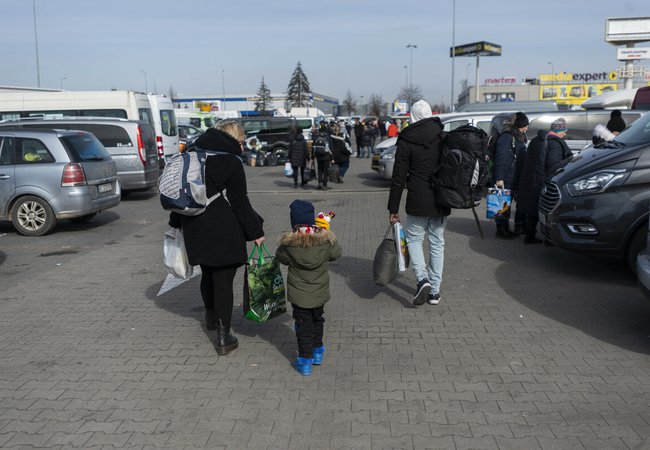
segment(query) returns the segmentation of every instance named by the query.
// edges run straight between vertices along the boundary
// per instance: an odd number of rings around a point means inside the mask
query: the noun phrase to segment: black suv
[[[636,255],[646,247],[650,198],[650,114],[644,114],[614,140],[588,149],[564,161],[547,175],[539,205],[539,215],[542,232],[546,240],[561,248],[590,255],[625,258],[631,269],[635,271]]]
[[[246,133],[247,138],[255,137],[261,142],[266,143],[262,149],[264,156],[264,165],[272,165],[283,164],[286,160],[288,150],[292,134],[299,128],[295,118],[275,117],[255,117],[249,118],[228,119],[240,122]],[[245,152],[244,157],[246,157],[249,152]]]

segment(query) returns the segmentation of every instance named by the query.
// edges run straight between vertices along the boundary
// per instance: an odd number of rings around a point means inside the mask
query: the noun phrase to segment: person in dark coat
[[[524,157],[527,141],[526,132],[528,128],[529,121],[526,115],[521,112],[517,112],[510,120],[505,122],[503,131],[497,139],[495,144],[493,178],[493,184],[498,188],[512,190],[512,184],[514,177],[517,159]],[[512,239],[518,234],[511,232],[509,224],[510,208],[504,216],[496,219],[496,238],[505,239]],[[517,226],[517,214],[514,219]],[[519,223],[523,224],[524,220],[520,219]],[[520,216],[524,214],[519,213]]]
[[[287,158],[291,165],[293,172],[294,188],[298,188],[298,172],[300,170],[301,186],[304,186],[307,182],[304,177],[304,170],[309,159],[307,144],[304,138],[304,136],[301,130],[297,129],[295,133],[294,138],[290,144]]]
[[[413,302],[417,307],[427,302],[434,305],[439,303],[444,259],[444,233],[450,208],[438,206],[435,200],[435,192],[431,182],[434,171],[439,167],[442,148],[441,132],[443,127],[439,119],[432,117],[431,107],[426,101],[420,100],[411,107],[412,124],[403,130],[398,138],[388,204],[390,222],[394,224],[400,220],[399,210],[402,193],[405,187],[408,191],[405,205],[406,217],[405,232],[411,264],[417,280],[416,293]],[[423,248],[424,238],[428,234],[429,262],[425,263]]]
[[[627,127],[624,120],[623,120],[621,111],[615,108],[610,114],[610,119],[605,127],[616,136],[622,132]]]
[[[338,182],[343,184],[343,178],[348,169],[350,164],[349,160],[351,153],[348,149],[349,141],[344,135],[339,125],[335,124],[332,130],[333,132],[331,136],[332,144],[332,155],[334,163],[338,165],[340,176]]]
[[[359,119],[355,119],[354,129],[356,148],[357,146],[357,152],[356,157],[359,158],[361,157],[361,153],[362,139],[364,125],[363,124]]]
[[[241,158],[242,147],[245,136],[244,130],[238,122],[230,120],[218,122],[215,128],[210,128],[196,140],[196,146],[206,150],[220,151],[220,154],[208,156],[205,165],[205,181],[208,198],[220,192],[224,194],[210,203],[204,213],[197,216],[189,216],[171,212],[169,222],[170,226],[182,229],[190,265],[200,265],[202,273],[201,284],[201,294],[205,307],[206,329],[211,330],[217,329],[218,339],[216,347],[218,355],[226,355],[238,347],[238,339],[231,334],[230,328],[234,297],[233,292],[233,280],[238,267],[244,265],[247,260],[246,241],[254,241],[259,245],[265,240],[262,219],[251,206],[248,196],[244,168]]]
[[[312,133],[313,143],[313,149],[314,157],[317,161],[318,183],[317,190],[328,190],[328,180],[329,176],[328,172],[332,159],[332,151],[331,153],[332,143],[331,138],[327,132],[318,130],[314,130]]]
[[[572,155],[570,150],[564,139],[567,133],[567,127],[565,118],[559,118],[551,124],[550,131],[540,130],[536,137],[532,139],[526,151],[524,160],[519,173],[516,174],[514,188],[517,192],[518,200],[517,206],[526,216],[526,234],[524,244],[533,244],[543,242],[535,236],[539,219],[538,212],[539,200],[546,173],[555,167],[558,163]]]

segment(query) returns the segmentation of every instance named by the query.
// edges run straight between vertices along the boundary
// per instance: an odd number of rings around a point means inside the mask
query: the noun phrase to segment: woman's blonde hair
[[[224,132],[232,137],[241,143],[246,139],[245,131],[239,122],[235,120],[221,120],[214,125],[214,128]]]

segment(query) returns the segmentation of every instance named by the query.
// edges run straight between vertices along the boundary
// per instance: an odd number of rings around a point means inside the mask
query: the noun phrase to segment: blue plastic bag
[[[494,219],[502,217],[506,217],[511,207],[512,201],[511,191],[507,189],[489,188],[487,196],[487,214],[486,212],[487,219]]]

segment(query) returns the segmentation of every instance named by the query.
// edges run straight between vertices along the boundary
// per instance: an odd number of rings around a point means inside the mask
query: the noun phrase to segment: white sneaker
[[[428,296],[427,301],[428,304],[433,305],[437,305],[441,301],[441,297],[440,293],[432,294],[431,292]]]

